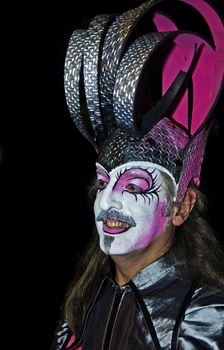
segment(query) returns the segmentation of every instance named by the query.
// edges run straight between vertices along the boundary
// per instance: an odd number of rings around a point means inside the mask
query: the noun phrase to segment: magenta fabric
[[[200,37],[189,33],[181,34],[176,37],[174,41],[176,44],[168,56],[163,69],[163,96],[181,69],[183,70],[183,66],[188,57],[194,49],[201,50],[198,63],[195,68],[192,76],[193,82],[193,100],[192,123],[190,132],[192,136],[204,122],[215,101],[220,88],[224,72],[224,51],[223,44],[220,38],[224,36],[224,28],[220,18],[211,6],[209,6],[206,2],[190,0],[180,0],[190,5],[200,12],[205,19],[212,34],[214,42],[214,47]],[[186,91],[182,99],[174,111],[172,116],[178,123],[187,128],[188,112],[188,91]],[[158,31],[174,31],[178,29],[171,19],[159,13],[155,13],[153,19]]]
[[[66,349],[70,347],[74,342],[75,341],[75,337],[73,336],[72,336],[67,346],[66,345]],[[75,349],[78,350],[82,350],[83,349],[81,344],[80,346]]]

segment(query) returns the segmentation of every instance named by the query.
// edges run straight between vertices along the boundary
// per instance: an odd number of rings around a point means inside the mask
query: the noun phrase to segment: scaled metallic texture
[[[178,56],[174,49],[174,60],[168,67],[170,71],[165,70],[163,66],[154,61],[155,71],[153,75],[162,80],[163,72],[172,86],[173,65],[179,62],[180,72],[184,73],[181,68],[195,49],[196,32],[186,39],[188,31],[179,30],[169,31],[172,20],[168,15],[167,20],[165,11],[161,16],[161,25],[157,26],[153,21],[153,12],[157,4],[163,5],[163,1],[152,0],[121,14],[105,14],[94,17],[86,30],[75,30],[71,36],[65,61],[65,70],[64,74],[66,99],[71,116],[77,127],[82,134],[95,148],[98,154],[98,161],[110,171],[115,167],[129,161],[139,160],[155,163],[167,169],[174,177],[178,186],[178,201],[182,201],[188,185],[192,181],[199,186],[201,167],[206,145],[214,100],[211,100],[211,107],[192,133],[189,128],[194,110],[194,99],[190,102],[190,90],[184,90],[188,93],[188,115],[178,115],[178,123],[172,116],[172,111],[155,118],[155,125],[149,120],[147,132],[143,133],[141,126],[142,113],[136,108],[146,101],[141,98],[141,88],[144,84],[144,74],[149,74],[146,81],[150,81],[150,70],[145,69],[152,59],[162,52],[166,58],[172,56],[172,47],[177,47],[182,55]],[[202,46],[208,46],[212,51],[213,59],[217,55],[216,63],[220,62],[220,48],[216,50],[216,42],[218,47],[220,38],[215,28],[217,22],[220,31],[222,30],[218,15],[208,8],[208,4],[200,0],[196,2],[192,0],[180,0],[180,4],[186,3],[201,14],[208,23],[214,40],[214,48],[205,39]],[[145,110],[154,111],[155,104],[161,101],[164,96],[161,91],[160,101],[147,100]],[[153,32],[141,32],[139,24],[143,23],[146,18],[149,19],[149,28],[154,28]],[[174,38],[184,33],[186,41],[174,41]],[[212,92],[218,96],[217,76],[214,76],[214,85],[216,89]],[[180,107],[182,95],[179,100],[174,98],[174,106]],[[205,66],[199,67],[199,71],[205,71]],[[188,118],[188,127],[182,122]],[[160,29],[165,27],[168,22],[168,31]],[[157,12],[157,25],[161,15]],[[198,87],[196,82],[193,91]],[[183,62],[178,57],[184,57]],[[193,74],[190,68],[188,74]],[[187,83],[183,88],[188,89]],[[151,114],[145,113],[146,117]],[[201,62],[205,65],[205,60]]]

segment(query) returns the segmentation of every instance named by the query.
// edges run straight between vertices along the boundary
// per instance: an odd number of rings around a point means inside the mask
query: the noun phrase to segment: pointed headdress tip
[[[86,30],[74,32],[70,41],[65,62],[65,90],[67,103],[73,120],[81,133],[93,144],[101,162],[109,168],[129,161],[140,160],[153,162],[167,169],[174,177],[179,189],[179,199],[183,196],[190,181],[194,180],[198,184],[209,130],[208,126],[214,117],[213,110],[219,98],[224,74],[224,53],[221,44],[224,40],[224,27],[218,11],[205,0],[173,0],[174,9],[170,12],[164,0],[158,1],[149,1],[136,8],[127,11],[119,15],[102,15],[94,17]],[[197,30],[197,22],[194,27],[190,18],[186,18],[184,23],[180,22],[181,6],[185,11],[186,5],[206,23],[211,41]],[[145,20],[153,22],[147,24],[148,31],[142,28]],[[178,11],[173,11],[178,2]],[[172,9],[172,0],[169,5]]]

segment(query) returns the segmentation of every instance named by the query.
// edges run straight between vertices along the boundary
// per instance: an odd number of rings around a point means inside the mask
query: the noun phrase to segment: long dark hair
[[[224,286],[223,254],[222,247],[211,228],[207,222],[207,208],[205,196],[196,188],[197,198],[196,203],[187,221],[176,229],[171,247],[168,253],[171,259],[175,262],[183,262],[187,271],[192,278],[196,278],[204,282],[215,281]],[[100,250],[98,234],[94,230],[92,240],[84,252],[82,257],[79,262],[74,279],[69,287],[65,300],[63,311],[63,315],[76,337],[80,338],[86,314],[91,303],[104,276],[108,274],[113,264],[112,259]],[[169,183],[169,179],[165,179],[168,194],[172,193]]]

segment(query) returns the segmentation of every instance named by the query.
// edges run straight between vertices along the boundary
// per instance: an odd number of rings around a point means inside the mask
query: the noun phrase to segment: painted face
[[[126,254],[137,249],[146,247],[163,231],[169,219],[166,215],[166,211],[168,203],[164,186],[164,182],[162,177],[160,171],[165,169],[148,162],[129,162],[125,164],[117,167],[109,173],[99,164],[97,164],[97,186],[98,190],[94,205],[94,209],[96,225],[100,238],[100,247],[105,254],[116,255]]]

